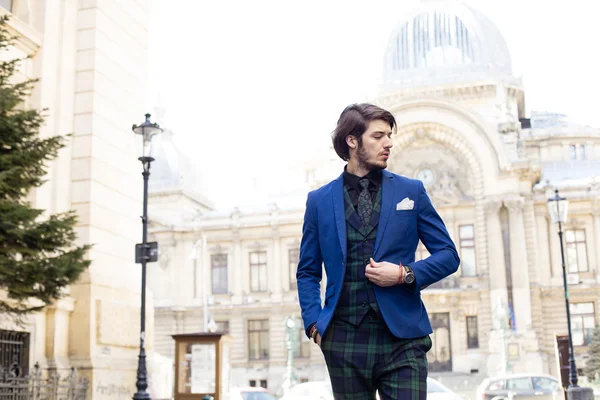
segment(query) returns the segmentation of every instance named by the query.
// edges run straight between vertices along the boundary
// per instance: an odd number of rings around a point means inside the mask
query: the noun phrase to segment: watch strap
[[[310,335],[311,339],[316,343],[316,337],[318,333],[318,331],[316,327],[316,325],[313,325],[312,329],[311,327]]]
[[[404,276],[406,271],[405,271],[404,267],[401,262],[399,265],[399,272],[398,283],[399,285],[403,284],[404,280]]]

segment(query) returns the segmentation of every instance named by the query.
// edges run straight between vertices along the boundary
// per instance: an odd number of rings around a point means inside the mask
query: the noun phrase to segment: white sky
[[[341,111],[348,104],[372,99],[382,74],[382,63],[389,36],[410,8],[419,3],[413,0],[308,0],[304,1],[258,0],[151,0],[150,31],[150,93],[148,104],[151,113],[158,100],[167,110],[165,121],[155,121],[174,130],[176,144],[192,159],[203,184],[201,188],[219,209],[250,202],[255,177],[259,186],[267,180],[272,188],[286,180],[289,169],[322,152],[328,155],[329,136]],[[576,122],[600,127],[600,105],[596,97],[600,92],[600,23],[598,19],[600,3],[588,0],[466,0],[465,2],[487,15],[503,33],[511,53],[515,76],[523,76],[528,114],[533,110],[547,110],[567,114]]]

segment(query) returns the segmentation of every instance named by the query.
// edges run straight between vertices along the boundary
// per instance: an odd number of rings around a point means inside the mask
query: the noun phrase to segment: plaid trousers
[[[334,318],[321,342],[321,348],[327,365],[334,394],[335,400],[374,400],[377,389],[381,400],[427,400],[427,382],[428,368],[426,354],[432,347],[432,342],[429,336],[410,339],[399,339],[392,334],[385,323],[375,312],[371,311],[358,327],[340,319]]]

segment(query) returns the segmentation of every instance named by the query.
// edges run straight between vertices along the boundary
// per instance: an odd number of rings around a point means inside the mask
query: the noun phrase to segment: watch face
[[[405,283],[410,284],[412,284],[414,281],[414,274],[410,273],[405,275]]]
[[[434,175],[433,171],[431,169],[425,168],[426,169],[421,169],[417,174],[417,179],[421,180],[425,186],[427,186],[431,185],[434,181],[435,176]]]

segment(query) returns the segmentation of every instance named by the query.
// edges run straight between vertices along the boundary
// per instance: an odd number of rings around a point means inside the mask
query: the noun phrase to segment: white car
[[[288,394],[284,395],[280,400],[334,400],[332,389],[329,381],[315,381],[297,384],[293,387]],[[428,377],[427,380],[427,396],[428,400],[461,400],[461,397],[436,380]],[[379,399],[378,394],[376,399]]]
[[[476,400],[509,399],[521,397],[529,397],[541,400],[562,400],[564,396],[562,388],[558,380],[554,377],[550,375],[540,374],[508,374],[503,376],[499,376],[489,377],[483,380],[476,392]]]
[[[329,381],[312,381],[308,382],[300,383],[292,387],[288,393],[283,396],[280,400],[334,400],[334,398],[331,385]]]
[[[427,377],[427,400],[462,400],[462,397],[455,393],[451,390],[438,381],[432,378]]]
[[[261,387],[237,387],[231,389],[229,393],[229,399],[232,400],[277,400],[276,397],[271,394],[265,389]]]

